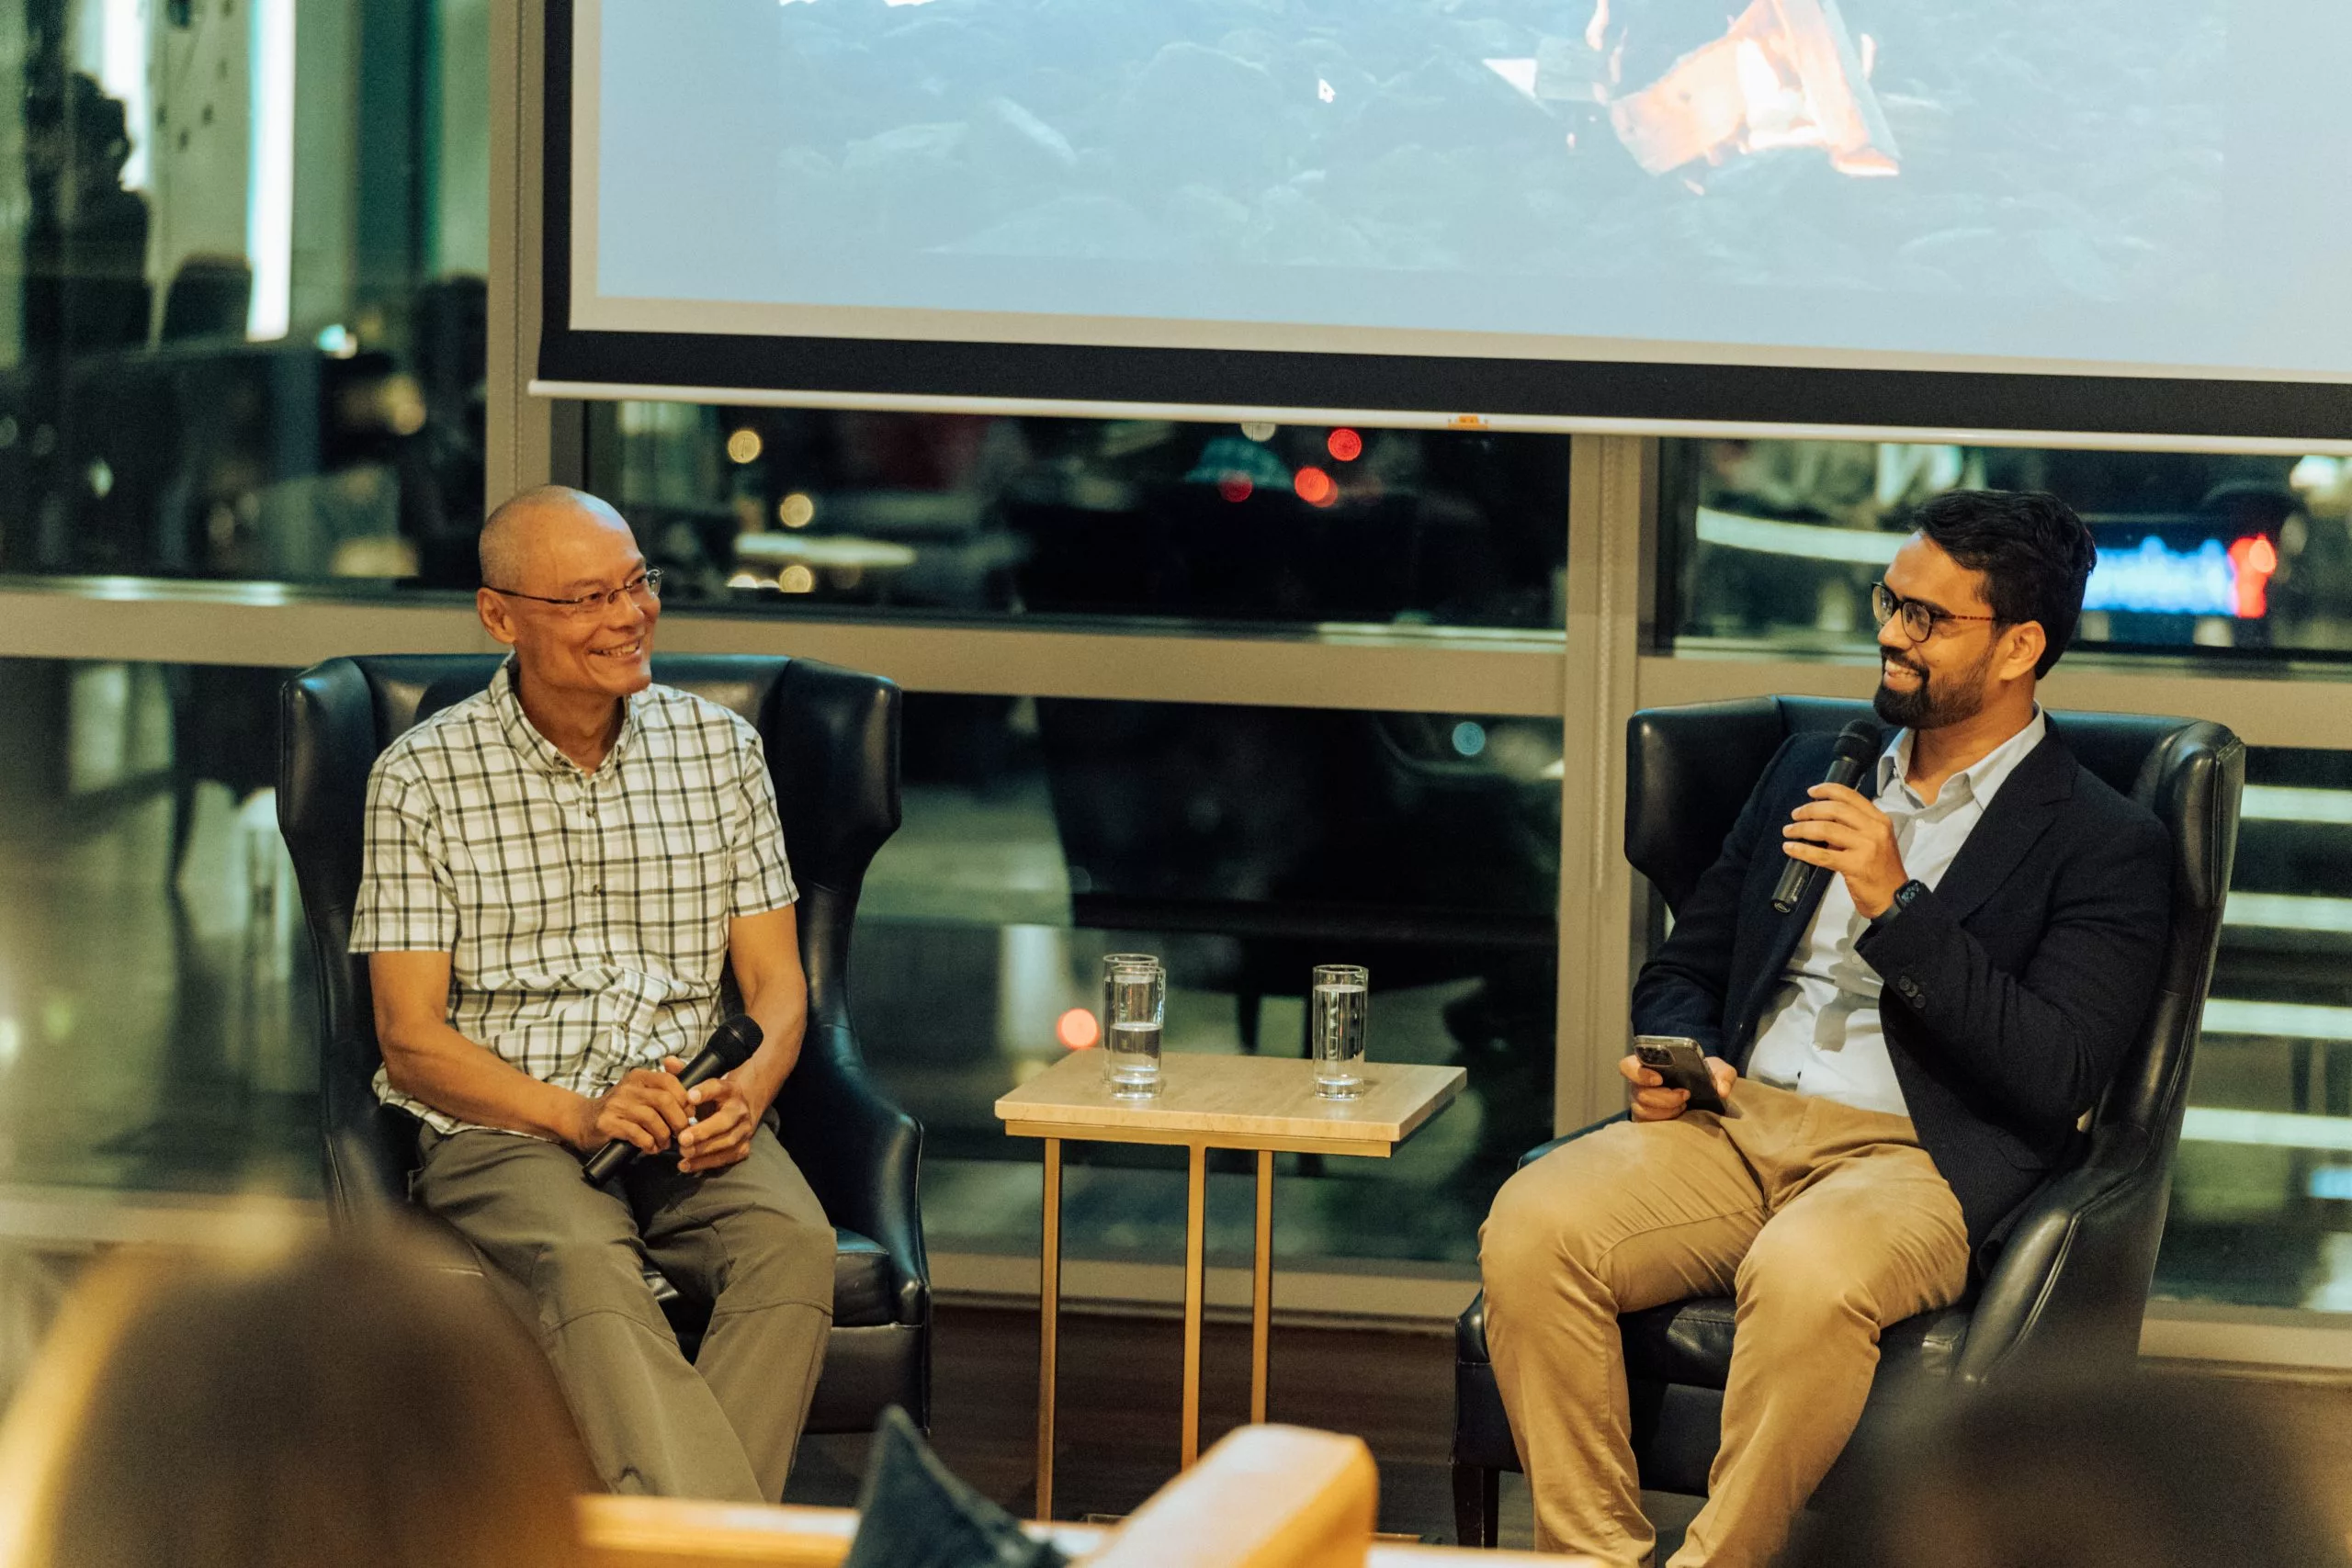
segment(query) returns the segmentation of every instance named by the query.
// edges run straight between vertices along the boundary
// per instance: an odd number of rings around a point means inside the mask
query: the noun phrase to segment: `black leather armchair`
[[[2221,726],[2141,716],[2052,713],[2050,724],[2086,768],[2154,812],[2173,836],[2173,923],[2160,986],[2143,1032],[2093,1114],[2082,1163],[2055,1176],[2021,1207],[1988,1274],[1960,1303],[1889,1326],[1871,1400],[1849,1453],[1862,1451],[1905,1403],[1954,1384],[1975,1385],[2033,1367],[2131,1365],[2162,1230],[2199,1022],[2212,968],[2235,843],[2245,758],[2241,742]],[[1780,697],[1640,712],[1629,723],[1626,854],[1675,908],[1714,859],[1740,806],[1790,733],[1837,729],[1869,711],[1861,703]],[[1632,1404],[1634,1445],[1645,1488],[1702,1495],[1720,1436],[1720,1411],[1735,1334],[1733,1301],[1705,1297],[1624,1315],[1621,1325]],[[1520,1467],[1487,1353],[1483,1294],[1458,1321],[1453,1472],[1457,1522],[1463,1544],[1494,1545],[1498,1472]],[[1849,1466],[1842,1461],[1822,1489],[1834,1496]],[[1592,1127],[1530,1151],[1522,1165]]]
[[[900,692],[889,681],[804,660],[729,656],[656,658],[655,678],[734,709],[762,732],[800,897],[797,927],[808,988],[808,1020],[801,1060],[777,1103],[783,1140],[839,1231],[833,1327],[807,1430],[816,1433],[865,1431],[894,1403],[928,1426],[931,1303],[917,1188],[922,1128],[867,1079],[847,1007],[850,937],[865,872],[899,821]],[[360,876],[367,776],[382,748],[413,723],[487,686],[494,656],[340,658],[302,672],[282,689],[278,809],[280,825],[296,867],[319,979],[322,1121],[327,1188],[338,1217],[348,1221],[375,1205],[402,1202],[417,1156],[415,1119],[379,1103],[370,1086],[380,1063],[366,965],[345,951]],[[689,1355],[697,1348],[708,1314],[664,1285],[659,1292]]]

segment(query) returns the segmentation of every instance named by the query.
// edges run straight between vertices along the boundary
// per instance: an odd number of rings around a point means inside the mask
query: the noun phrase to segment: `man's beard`
[[[1917,731],[1934,729],[1966,721],[1980,713],[1985,702],[1985,677],[1994,651],[1990,646],[1972,668],[1938,676],[1907,659],[1894,660],[1919,676],[1918,684],[1909,691],[1898,691],[1886,683],[1883,663],[1882,682],[1873,697],[1873,710],[1883,723]]]

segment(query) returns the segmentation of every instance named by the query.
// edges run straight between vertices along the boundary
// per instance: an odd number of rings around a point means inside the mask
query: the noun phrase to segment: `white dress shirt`
[[[1887,1050],[1880,1015],[1881,978],[1855,949],[1869,922],[1856,908],[1843,877],[1832,874],[1807,932],[1800,941],[1750,1053],[1747,1075],[1770,1084],[1873,1111],[1909,1114]],[[2047,723],[2038,705],[2030,724],[1974,764],[1946,781],[1933,804],[1924,803],[1906,779],[1914,739],[1911,729],[1901,730],[1877,761],[1875,803],[1893,821],[1906,875],[1932,888],[1939,884],[2009,774],[2046,738]]]

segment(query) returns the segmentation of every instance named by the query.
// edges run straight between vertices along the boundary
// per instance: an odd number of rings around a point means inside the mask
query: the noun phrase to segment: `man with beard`
[[[1735,1294],[1738,1321],[1709,1495],[1672,1567],[1765,1564],[1852,1431],[1871,1387],[1883,1326],[1959,1299],[1984,1247],[2051,1169],[2060,1165],[2151,1003],[2168,928],[2168,838],[2158,821],[2086,771],[2045,725],[2034,692],[2073,636],[2096,551],[2080,518],[2049,495],[1962,491],[1929,502],[1873,594],[1883,665],[1876,712],[1895,729],[1862,790],[1824,784],[1833,738],[1802,734],[1785,743],[1633,992],[1634,1032],[1699,1040],[1725,1111],[1699,1111],[1629,1055],[1630,1118],[1569,1143],[1519,1172],[1500,1191],[1480,1238],[1492,1360],[1534,1499],[1538,1547],[1646,1565],[1656,1539],[1640,1509],[1617,1315],[1695,1295]],[[1835,872],[1791,915],[1774,913],[1770,895],[1790,858]]]

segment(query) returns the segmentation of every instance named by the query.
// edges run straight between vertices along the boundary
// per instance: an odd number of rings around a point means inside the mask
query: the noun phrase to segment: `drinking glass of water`
[[[1161,1040],[1166,987],[1164,968],[1157,957],[1142,954],[1111,954],[1103,960],[1103,1042],[1105,1083],[1116,1097],[1145,1098],[1159,1094],[1161,1079]]]
[[[1368,1007],[1368,970],[1357,965],[1317,965],[1309,998],[1312,1048],[1317,1094],[1325,1099],[1351,1099],[1362,1094],[1365,1086],[1363,1068]]]

